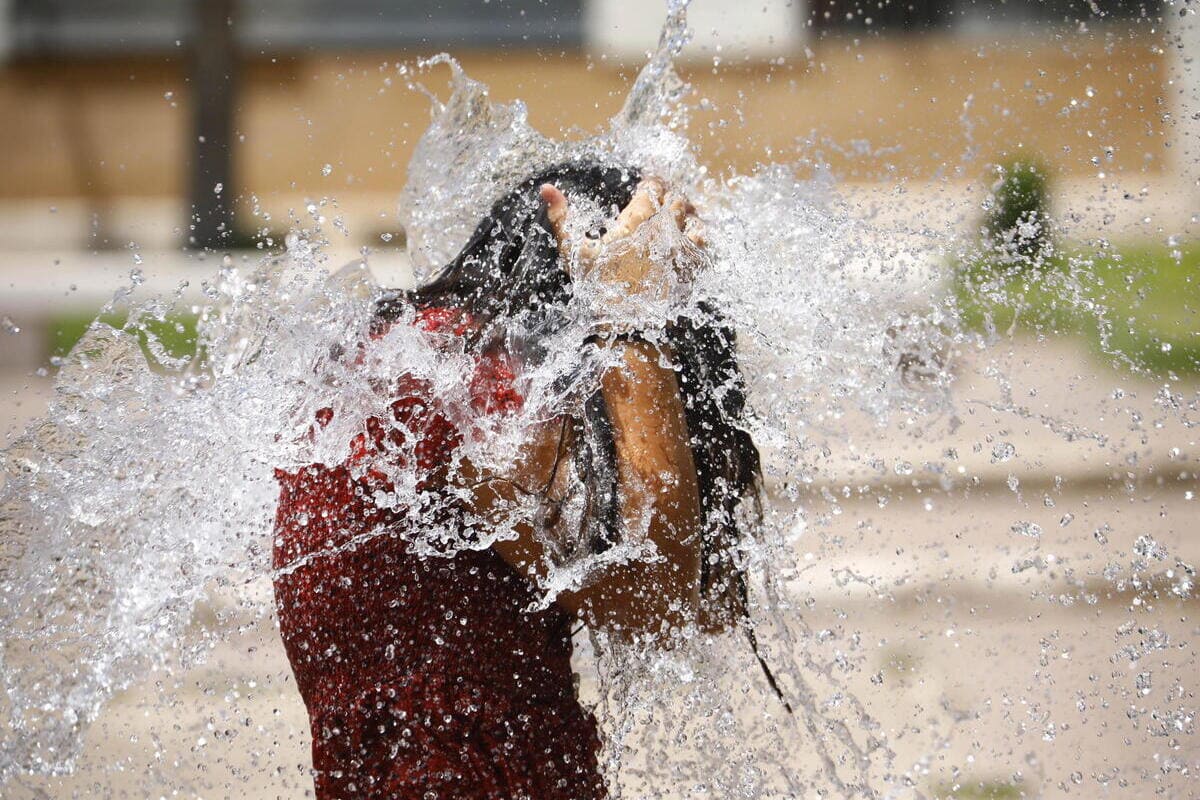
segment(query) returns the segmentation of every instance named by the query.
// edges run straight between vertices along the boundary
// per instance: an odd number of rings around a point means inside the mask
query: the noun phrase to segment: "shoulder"
[[[390,331],[397,327],[412,326],[429,333],[441,333],[461,336],[474,328],[476,324],[472,315],[463,307],[452,305],[418,305],[405,299],[389,296],[376,303],[376,314],[370,325],[368,338],[375,340],[382,338]]]
[[[431,306],[417,309],[414,322],[416,326],[428,332],[449,333],[462,336],[475,327],[475,322],[469,312],[461,308],[449,306]]]

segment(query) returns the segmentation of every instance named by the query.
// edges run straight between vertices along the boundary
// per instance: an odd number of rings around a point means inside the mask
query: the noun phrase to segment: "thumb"
[[[554,234],[561,249],[567,246],[567,237],[565,227],[568,203],[564,194],[554,185],[547,183],[540,186],[540,197],[547,207],[547,215]]]

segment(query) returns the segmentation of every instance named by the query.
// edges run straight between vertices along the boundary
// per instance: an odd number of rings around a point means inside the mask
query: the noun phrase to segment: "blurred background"
[[[138,259],[152,278],[195,263],[197,253],[277,246],[310,202],[335,199],[341,234],[333,237],[337,259],[372,247],[379,266],[404,248],[394,213],[409,154],[428,119],[428,102],[395,74],[397,64],[449,49],[499,100],[524,99],[535,127],[547,132],[593,131],[615,113],[661,26],[657,4],[625,0],[287,0],[3,0],[0,4],[0,260],[6,297],[2,310],[25,335],[7,342],[1,365],[27,366],[61,346],[43,320],[75,305],[91,311]],[[700,0],[690,16],[696,38],[681,67],[703,102],[689,132],[713,174],[750,171],[761,161],[827,167],[862,213],[925,233],[970,232],[999,167],[1030,162],[1052,175],[1049,203],[1056,218],[1080,240],[1101,236],[1159,243],[1191,230],[1198,203],[1196,69],[1187,67],[1197,45],[1185,4],[1120,0],[763,0],[750,9],[732,0]],[[443,88],[433,74],[423,80],[435,91]]]
[[[859,631],[872,645],[856,688],[895,740],[900,770],[931,794],[944,797],[1197,796],[1186,775],[1200,767],[1194,727],[1194,602],[1152,593],[1200,556],[1196,519],[1200,261],[1200,8],[1186,0],[695,0],[690,19],[696,36],[679,65],[697,100],[689,133],[713,176],[745,173],[768,161],[829,175],[842,206],[914,260],[898,303],[956,293],[974,324],[997,338],[991,350],[959,354],[961,408],[937,433],[849,420],[811,465],[811,525],[804,542],[812,624]],[[211,277],[222,256],[253,262],[316,212],[326,216],[331,269],[365,252],[386,281],[409,280],[396,206],[409,156],[429,117],[429,99],[406,88],[397,65],[448,50],[500,100],[525,100],[535,128],[560,136],[593,132],[616,112],[661,27],[663,9],[653,0],[0,0],[0,435],[9,436],[46,408],[57,356],[66,351],[130,273],[164,292]],[[259,670],[285,676],[278,650],[233,642],[181,696],[178,714],[198,720],[166,727],[141,713],[136,691],[114,706],[90,753],[95,765],[118,757],[139,765],[169,750],[177,773],[253,797],[298,796],[307,785],[303,715],[284,679],[238,702],[250,719],[278,717],[270,745],[227,745],[218,759],[197,750],[194,731],[215,725],[202,689]],[[987,278],[995,292],[984,302],[972,294],[991,267],[976,245],[1041,216],[1052,221],[1051,270],[1083,251],[1098,256],[1092,289],[1120,324],[1109,328],[1056,312],[1062,300],[1027,272]],[[53,785],[50,796],[89,795],[86,771]],[[187,349],[190,321],[179,319],[177,348]],[[158,785],[174,785],[174,773],[158,762]],[[421,81],[446,95],[437,72]]]

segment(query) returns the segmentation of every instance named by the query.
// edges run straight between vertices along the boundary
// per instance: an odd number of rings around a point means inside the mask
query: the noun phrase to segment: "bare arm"
[[[658,559],[607,566],[580,590],[559,594],[558,603],[591,624],[627,633],[658,633],[696,618],[699,576],[699,495],[675,373],[659,365],[659,353],[649,344],[621,343],[621,364],[602,376],[602,390],[614,429],[617,451],[620,522],[625,530],[645,529],[646,537],[658,553]],[[520,467],[524,479],[550,487],[548,500],[554,501],[556,486],[569,467],[557,451],[559,436],[554,426],[547,426],[537,437],[528,460]],[[534,531],[526,527],[517,538],[493,545],[505,560],[536,581],[540,579],[544,552]],[[488,491],[503,495],[503,485],[492,485]],[[479,498],[494,501],[494,495]]]
[[[656,559],[606,566],[579,590],[560,594],[557,602],[589,623],[627,635],[646,634],[662,639],[669,630],[696,619],[699,598],[700,548],[699,528],[701,515],[698,485],[675,371],[661,365],[661,354],[655,345],[642,342],[619,341],[605,346],[619,350],[619,363],[601,377],[601,389],[615,433],[620,524],[627,531],[644,530],[657,555]],[[566,480],[569,458],[564,458],[561,423],[550,423],[537,433],[520,464],[515,483],[545,487],[550,502]],[[494,548],[507,562],[537,582],[545,563],[541,540],[529,526],[523,526],[517,538],[495,543]],[[655,211],[650,193],[640,191],[619,221],[613,236],[625,235]],[[477,492],[477,510],[482,511],[514,490],[511,483],[484,480]],[[647,273],[648,265],[639,263],[625,258],[615,278],[634,284]],[[550,205],[551,219],[560,226],[565,212],[565,198],[556,190],[542,193]]]

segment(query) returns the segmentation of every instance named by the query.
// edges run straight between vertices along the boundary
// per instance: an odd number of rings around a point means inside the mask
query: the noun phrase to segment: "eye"
[[[607,232],[607,228],[603,226],[590,229],[585,233],[585,237],[592,240],[596,240],[602,238]]]

